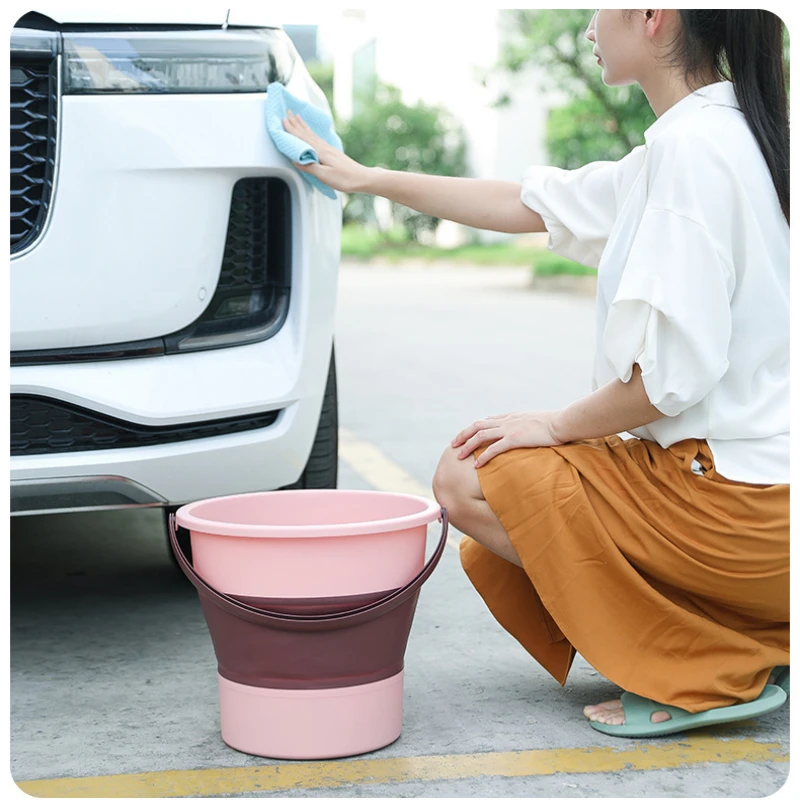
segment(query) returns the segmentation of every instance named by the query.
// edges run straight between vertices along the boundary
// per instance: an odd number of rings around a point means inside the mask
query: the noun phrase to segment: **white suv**
[[[11,377],[11,514],[148,506],[174,506],[210,496],[291,487],[334,488],[337,463],[337,405],[333,334],[341,228],[341,203],[314,190],[272,144],[265,126],[265,88],[278,80],[293,94],[329,111],[328,104],[283,29],[237,18],[222,8],[218,17],[190,7],[162,20],[114,6],[95,18],[60,5],[22,16],[11,34]]]

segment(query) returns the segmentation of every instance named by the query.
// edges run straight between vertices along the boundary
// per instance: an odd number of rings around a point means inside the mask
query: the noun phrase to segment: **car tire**
[[[324,398],[314,442],[306,465],[299,479],[295,483],[282,487],[286,490],[303,489],[337,489],[338,471],[338,396],[335,357],[335,350],[332,349]]]
[[[299,479],[295,483],[280,488],[284,490],[307,489],[337,489],[338,471],[338,395],[335,360],[335,351],[332,350],[324,397],[317,429],[312,449],[305,467]],[[168,515],[176,512],[179,506],[167,506],[164,517],[167,536],[167,547],[170,558],[176,569],[181,570],[169,542]],[[191,562],[191,544],[188,530],[179,529],[177,535],[179,544]]]

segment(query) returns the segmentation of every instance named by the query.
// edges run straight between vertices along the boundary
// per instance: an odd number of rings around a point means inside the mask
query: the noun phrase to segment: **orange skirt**
[[[514,566],[466,536],[461,544],[461,565],[497,620],[563,686],[577,650],[600,673],[625,690],[693,712],[754,699],[761,693],[773,666],[789,664],[789,485],[759,486],[730,481],[715,473],[711,452],[705,440],[685,440],[665,450],[654,442],[612,436],[548,448],[516,449],[497,456],[477,471],[484,496],[507,532],[525,568]],[[702,476],[691,471],[694,458],[707,470]]]

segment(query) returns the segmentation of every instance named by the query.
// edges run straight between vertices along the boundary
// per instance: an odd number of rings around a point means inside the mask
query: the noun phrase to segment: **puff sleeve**
[[[620,161],[597,161],[575,170],[568,170],[547,166],[534,166],[525,171],[522,178],[521,199],[524,204],[542,216],[549,235],[548,248],[560,255],[590,267],[597,268],[617,216],[620,190],[627,168],[642,160],[642,148],[636,148]]]
[[[730,304],[734,283],[732,270],[722,257],[713,235],[701,224],[676,212],[662,208],[645,209],[617,291],[609,309],[602,343],[604,355],[617,377],[625,383],[630,379],[634,362],[640,364],[644,387],[651,403],[666,416],[675,416],[699,402],[713,389],[728,369],[727,357],[732,328]]]

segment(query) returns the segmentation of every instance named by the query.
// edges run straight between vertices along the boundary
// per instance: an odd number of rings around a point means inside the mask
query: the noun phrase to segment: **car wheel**
[[[335,359],[335,351],[332,350],[326,386],[319,422],[311,452],[305,468],[298,481],[282,488],[289,490],[296,489],[333,489],[337,488],[338,468],[338,400]]]

